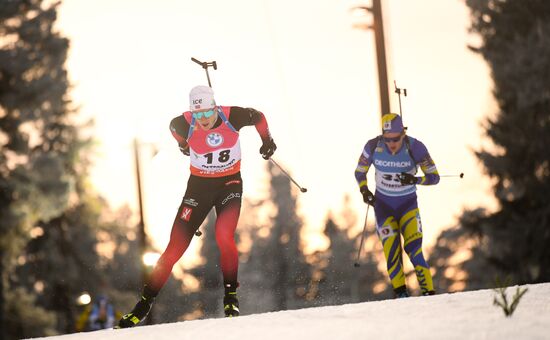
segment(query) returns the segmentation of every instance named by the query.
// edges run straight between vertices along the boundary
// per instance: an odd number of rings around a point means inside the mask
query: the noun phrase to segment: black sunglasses
[[[384,142],[387,143],[393,142],[395,143],[399,142],[403,135],[402,134],[396,137],[388,138],[390,137],[383,137]]]

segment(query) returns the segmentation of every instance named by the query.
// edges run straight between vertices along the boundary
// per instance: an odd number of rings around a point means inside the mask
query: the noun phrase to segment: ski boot
[[[238,287],[238,282],[237,284],[233,284],[227,283],[229,284],[224,284],[225,290],[224,299],[223,297],[224,311],[225,317],[234,317],[239,316],[239,302],[237,296],[236,288]]]
[[[139,302],[135,306],[131,312],[123,316],[119,321],[118,325],[114,327],[115,329],[128,328],[135,326],[145,319],[151,309],[153,303],[155,299],[155,297],[146,293],[144,288],[144,292]]]
[[[394,298],[398,299],[402,298],[406,298],[410,296],[407,290],[406,286],[401,286],[399,287],[394,289]]]
[[[426,296],[435,295],[435,291],[434,290],[430,290],[428,291],[424,291],[422,292],[422,296]]]

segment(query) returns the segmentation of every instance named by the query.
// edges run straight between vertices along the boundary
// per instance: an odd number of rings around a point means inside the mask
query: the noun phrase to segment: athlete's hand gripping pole
[[[195,58],[191,57],[191,60],[196,63],[200,65],[205,69],[209,87],[212,87],[208,71],[208,67],[213,67],[214,70],[217,70],[217,65],[216,61],[208,62],[202,62],[198,60]]]
[[[365,232],[366,229],[368,216],[369,212],[370,204],[367,204],[367,210],[365,218],[364,226],[361,234],[360,245],[358,249],[356,262],[354,263],[354,267],[360,267],[360,263],[359,262],[360,258],[360,254],[363,247]]]
[[[280,169],[300,190],[303,193],[307,192],[307,189],[303,187],[302,187],[286,172],[276,161],[271,158],[269,158],[269,162],[270,161]]]

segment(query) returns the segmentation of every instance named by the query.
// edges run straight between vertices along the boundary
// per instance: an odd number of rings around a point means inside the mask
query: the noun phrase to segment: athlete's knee
[[[219,249],[223,252],[227,250],[231,250],[236,247],[236,241],[235,243],[234,233],[230,231],[217,231],[216,234],[216,239]]]
[[[237,225],[238,216],[234,216],[232,213],[228,213],[226,209],[225,211],[218,216],[218,219],[216,225],[216,240],[220,248],[228,246],[235,246],[235,232]]]
[[[422,242],[422,237],[419,237],[415,238],[410,238],[405,240],[404,243],[404,249],[407,254],[413,254],[419,251],[420,250],[421,252]]]
[[[403,247],[408,256],[413,266],[417,267],[419,266],[423,268],[428,268],[428,265],[424,257],[422,249],[422,244],[421,239],[417,239],[408,243]]]
[[[184,238],[176,237],[171,237],[170,241],[167,247],[158,260],[157,265],[163,266],[167,266],[172,267],[183,255],[189,244],[189,240]]]
[[[415,228],[415,226],[408,226],[403,235],[404,242],[403,243],[404,249],[406,253],[410,254],[415,252],[422,248],[423,238],[423,233]]]
[[[158,260],[155,266],[157,270],[165,271],[166,270],[171,271],[171,270],[179,258],[173,254],[170,254],[164,253]]]

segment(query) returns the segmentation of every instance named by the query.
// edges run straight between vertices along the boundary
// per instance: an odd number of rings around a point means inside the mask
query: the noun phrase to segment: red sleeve
[[[230,123],[234,126],[236,130],[240,130],[242,127],[254,125],[260,136],[263,141],[271,139],[271,137],[267,121],[263,113],[259,111],[252,108],[244,108],[236,106],[231,106],[229,119]]]
[[[254,125],[260,136],[262,140],[263,141],[271,139],[271,136],[266,118],[265,117],[262,112],[256,111],[259,113],[259,117]]]

